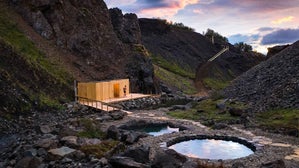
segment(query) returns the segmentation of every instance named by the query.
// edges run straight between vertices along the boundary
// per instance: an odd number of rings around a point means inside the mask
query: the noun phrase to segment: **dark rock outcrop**
[[[118,8],[109,9],[112,24],[115,32],[117,36],[125,45],[126,52],[131,56],[126,65],[126,72],[130,78],[132,87],[131,89],[135,92],[151,93],[155,93],[159,90],[157,85],[154,79],[154,69],[151,61],[148,56],[148,52],[146,48],[141,44],[141,32],[137,16],[136,14],[127,14],[123,15],[122,11]]]
[[[184,69],[195,73],[195,71],[198,65],[203,63],[216,53],[216,49],[205,37],[198,33],[174,27],[167,23],[166,21],[158,19],[149,19],[143,18],[139,19],[139,23],[141,31],[142,37],[142,43],[152,54],[161,56],[168,61],[172,62],[178,65]]]
[[[11,6],[18,11],[24,19],[39,35],[53,44],[60,50],[70,53],[62,56],[71,61],[66,61],[69,71],[74,75],[75,79],[88,81],[93,80],[99,80],[121,78],[130,78],[132,87],[131,90],[137,92],[141,91],[146,93],[155,92],[156,88],[154,85],[153,74],[153,67],[149,58],[141,52],[136,52],[134,44],[139,44],[141,40],[141,35],[136,14],[129,14],[123,15],[120,10],[115,9],[110,12],[103,0],[93,1],[89,0],[85,1],[81,0],[69,1],[71,0],[61,1],[56,0],[54,1],[32,0],[28,1],[16,1],[10,2]]]
[[[57,46],[70,51],[79,58],[83,58],[84,62],[77,62],[83,69],[88,70],[88,74],[91,79],[116,78],[124,77],[124,64],[121,62],[125,62],[125,53],[122,44],[118,39],[113,30],[108,10],[103,0],[95,1],[84,1],[80,0],[72,1],[53,1],[31,0],[29,1],[17,1],[13,4],[24,18],[40,35],[55,42]]]
[[[112,8],[114,9],[109,9],[110,14],[112,22],[113,27],[118,37],[122,42],[132,44],[141,44],[141,33],[138,21],[137,15],[135,14],[127,14],[123,15],[121,10],[117,8]]]
[[[297,42],[265,61],[251,69],[236,79],[229,87],[224,90],[225,95],[230,98],[236,98],[241,101],[246,102],[250,102],[254,111],[264,111],[269,109],[278,108],[299,108],[299,42],[298,40]]]
[[[268,49],[267,57],[271,57],[276,54],[280,52],[286,48],[290,46],[291,45],[282,45],[280,46],[276,46],[269,48]]]

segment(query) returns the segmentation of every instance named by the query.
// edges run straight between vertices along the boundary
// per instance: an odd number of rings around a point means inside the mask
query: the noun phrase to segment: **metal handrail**
[[[97,108],[98,109],[98,103],[100,103],[100,106],[99,107],[101,107],[100,109],[104,110],[103,106],[105,106],[106,104],[107,110],[108,112],[109,110],[108,111],[109,107],[112,107],[113,110],[120,110],[123,108],[119,107],[115,106],[117,105],[112,105],[112,104],[97,100],[91,99],[84,97],[76,96],[78,102],[81,102],[82,100],[82,104],[92,107],[94,107],[93,104],[95,101],[95,108]]]

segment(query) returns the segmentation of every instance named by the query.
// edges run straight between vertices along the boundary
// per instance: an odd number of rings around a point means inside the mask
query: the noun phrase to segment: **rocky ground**
[[[8,120],[1,119],[0,156],[0,167],[37,167],[41,168],[52,167],[233,167],[237,168],[246,167],[280,167],[299,168],[299,138],[267,133],[262,130],[256,129],[245,128],[241,125],[223,125],[218,129],[214,130],[197,122],[170,118],[165,114],[168,110],[175,107],[166,107],[153,110],[136,110],[123,112],[117,111],[108,113],[92,109],[73,103],[65,105],[67,109],[61,113],[49,113],[47,112],[35,113],[29,116]],[[236,137],[240,140],[245,140],[257,147],[255,153],[247,157],[233,160],[203,160],[191,158],[181,155],[167,148],[167,144],[175,141],[179,138],[186,139],[191,136],[198,136],[201,135],[212,137]],[[147,124],[169,124],[173,126],[179,127],[182,131],[154,137],[141,132],[124,129],[127,128],[138,127]]]

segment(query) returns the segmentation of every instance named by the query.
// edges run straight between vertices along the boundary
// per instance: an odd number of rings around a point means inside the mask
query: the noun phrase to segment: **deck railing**
[[[82,104],[85,105],[99,109],[106,111],[109,111],[109,108],[112,108],[113,112],[115,110],[120,110],[123,108],[114,104],[107,103],[102,101],[90,99],[88,98],[77,96],[77,101]]]

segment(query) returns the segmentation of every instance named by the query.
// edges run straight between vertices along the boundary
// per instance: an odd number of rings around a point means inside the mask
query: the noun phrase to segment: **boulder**
[[[115,140],[119,140],[120,138],[120,132],[118,128],[114,125],[113,125],[109,127],[107,131],[107,138],[110,138]]]
[[[52,132],[54,130],[48,125],[43,125],[38,128],[40,128],[40,132],[44,134],[47,134]]]
[[[77,150],[64,146],[63,147],[49,150],[48,152],[51,156],[51,158],[49,159],[54,160],[65,157],[65,156],[70,154],[76,151]]]
[[[174,105],[169,108],[170,111],[179,110],[185,110],[188,108],[184,105]]]
[[[153,160],[152,164],[152,168],[175,168],[182,167],[183,163],[187,161],[187,158],[179,154],[173,150],[172,149],[168,149],[164,151],[162,150],[160,150],[156,152],[154,157]]]
[[[143,132],[128,131],[124,131],[121,136],[121,141],[126,143],[127,144],[132,144],[136,142],[141,138],[149,136],[149,135]]]
[[[37,155],[40,156],[46,156],[47,155],[47,151],[43,148],[39,148],[37,151]]]
[[[125,112],[121,111],[117,110],[119,111],[114,111],[109,113],[110,116],[115,120],[120,120],[124,118],[126,114]]]
[[[225,102],[221,102],[216,104],[216,108],[223,111],[223,109],[224,111],[226,107]]]
[[[229,111],[230,115],[233,116],[239,116],[237,117],[243,116],[241,115],[245,112],[241,109],[235,108],[230,108]]]
[[[61,140],[63,143],[69,146],[74,146],[74,147],[78,146],[78,141],[77,143],[78,137],[74,136],[65,136],[67,137],[63,137]]]
[[[149,146],[142,146],[140,147],[134,148],[126,150],[122,156],[133,158],[134,161],[142,163],[149,163],[149,154],[150,150]]]
[[[94,138],[79,138],[78,140],[78,144],[81,146],[89,145],[93,145],[100,144],[102,141],[100,139]]]
[[[16,168],[38,168],[40,166],[42,162],[36,157],[30,157],[28,156],[23,158],[19,161],[18,161],[15,167]]]
[[[59,142],[55,139],[51,138],[47,138],[45,139],[41,139],[36,142],[36,146],[39,147],[48,149],[51,148],[55,148],[57,146],[57,142]]]
[[[222,123],[215,123],[212,127],[212,129],[224,129],[228,127],[226,124]]]
[[[37,150],[33,148],[28,150],[27,149],[24,153],[24,156],[27,157],[32,157],[37,155]]]
[[[271,161],[273,162],[264,163],[259,167],[261,168],[285,168],[286,166],[283,160],[279,159],[281,160]]]
[[[150,166],[146,164],[139,163],[133,160],[132,158],[119,156],[116,156],[112,157],[109,161],[109,162],[113,167],[126,168],[150,168]]]

